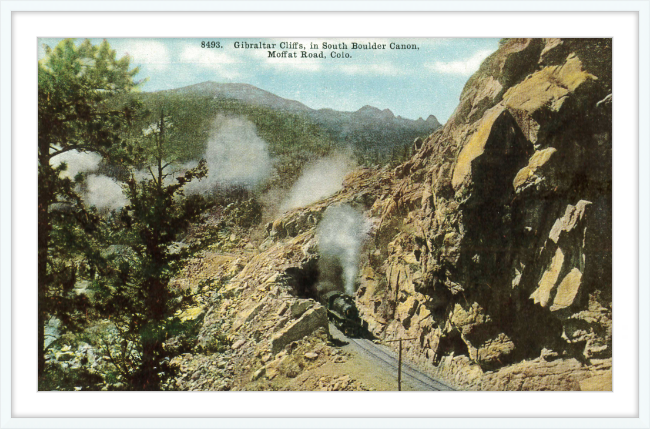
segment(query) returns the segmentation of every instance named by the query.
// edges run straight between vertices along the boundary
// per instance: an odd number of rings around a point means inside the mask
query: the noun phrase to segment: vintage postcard
[[[612,39],[435,39],[431,38],[91,39],[38,39],[38,390],[297,391],[612,390]]]

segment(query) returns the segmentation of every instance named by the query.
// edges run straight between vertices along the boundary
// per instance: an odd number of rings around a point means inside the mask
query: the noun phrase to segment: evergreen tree
[[[73,178],[62,177],[61,172],[67,168],[65,164],[53,165],[52,160],[55,156],[71,151],[108,153],[112,148],[114,155],[125,148],[124,131],[137,109],[135,103],[117,109],[109,104],[113,96],[131,91],[137,84],[133,78],[138,72],[137,68],[129,69],[129,57],[119,59],[106,41],[97,46],[86,40],[77,47],[72,39],[65,39],[53,49],[45,46],[47,56],[38,62],[38,326],[38,368],[39,378],[43,376],[45,363],[45,337],[44,328],[48,315],[53,314],[67,304],[66,293],[74,284],[80,266],[70,261],[69,254],[61,256],[62,249],[92,249],[82,237],[96,229],[97,218],[84,209],[76,192]],[[72,312],[67,308],[59,313],[68,314]],[[66,210],[52,210],[64,206]]]
[[[184,198],[183,187],[192,180],[199,180],[207,175],[207,164],[203,160],[194,168],[177,177],[170,171],[171,164],[165,162],[165,119],[163,114],[154,135],[155,144],[149,152],[152,156],[146,169],[150,175],[144,179],[138,179],[133,173],[126,186],[126,193],[130,202],[123,210],[114,226],[116,233],[112,239],[128,248],[129,258],[116,257],[102,274],[97,303],[100,313],[111,320],[117,328],[123,345],[116,354],[108,343],[104,350],[133,390],[159,390],[165,376],[171,375],[164,363],[169,356],[163,345],[177,320],[173,318],[174,314],[188,302],[181,291],[172,291],[169,286],[170,281],[180,268],[180,263],[185,255],[183,251],[171,250],[176,239],[200,213],[203,207],[201,198]]]

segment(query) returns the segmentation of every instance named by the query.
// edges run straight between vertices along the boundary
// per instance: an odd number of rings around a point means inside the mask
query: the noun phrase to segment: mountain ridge
[[[212,105],[212,112],[224,103],[236,103],[255,109],[267,109],[281,116],[294,115],[321,128],[340,147],[349,147],[362,156],[369,156],[378,159],[383,159],[411,144],[417,138],[426,137],[442,126],[434,115],[429,115],[426,120],[421,118],[413,120],[397,116],[389,109],[381,109],[366,104],[356,111],[339,111],[329,108],[313,109],[298,101],[286,99],[256,86],[244,83],[221,83],[207,81],[200,83],[174,89],[143,93],[143,98],[172,99],[178,99],[184,103]],[[238,115],[248,115],[247,108],[238,109]],[[195,115],[201,115],[197,110]]]
[[[415,122],[423,121],[436,127],[442,125],[432,113],[425,120],[421,117],[414,119],[407,118],[394,114],[389,108],[381,109],[367,104],[356,110],[349,111],[326,108],[314,109],[299,101],[281,97],[271,92],[247,83],[233,83],[227,82],[223,83],[212,81],[203,82],[177,88],[155,91],[150,93],[170,93],[203,94],[217,98],[232,99],[252,103],[258,106],[285,110],[295,113],[307,113],[311,116],[317,117],[334,113],[341,114],[376,116],[380,118],[392,118]]]

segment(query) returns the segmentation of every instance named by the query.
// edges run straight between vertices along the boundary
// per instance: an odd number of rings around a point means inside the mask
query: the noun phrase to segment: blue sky
[[[153,91],[180,87],[207,81],[248,83],[285,98],[299,101],[312,108],[329,108],[346,111],[356,110],[365,105],[371,105],[382,109],[389,108],[397,115],[412,119],[433,114],[442,122],[446,121],[456,107],[462,88],[471,74],[477,70],[482,60],[497,49],[499,39],[467,39],[461,38],[439,39],[336,39],[332,38],[314,39],[171,39],[116,38],[108,40],[119,56],[128,55],[132,58],[132,64],[140,67],[139,79],[148,79],[141,87],[141,91]],[[301,49],[279,49],[280,42],[301,42],[307,52],[318,53],[322,50],[327,58],[268,58],[268,49],[237,49],[234,42],[261,43],[276,43],[275,51],[286,51],[300,53]],[[376,50],[350,49],[353,42],[362,44],[373,43],[385,44],[386,49]],[[42,44],[55,46],[61,39],[39,39],[39,59],[44,55]],[[201,48],[203,40],[219,41],[224,48],[218,49]],[[344,42],[349,49],[321,49],[323,42],[334,44]],[[401,44],[415,44],[419,49],[390,49],[390,42]],[[350,54],[350,58],[336,59],[329,57],[334,52]],[[319,49],[308,49],[311,43],[319,44]],[[102,39],[91,39],[96,44]]]

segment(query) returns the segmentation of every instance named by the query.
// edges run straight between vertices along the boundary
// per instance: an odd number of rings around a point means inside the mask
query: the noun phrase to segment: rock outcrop
[[[440,374],[461,387],[483,389],[579,389],[585,379],[611,370],[611,210],[611,40],[507,39],[467,82],[458,107],[445,126],[425,140],[410,161],[396,168],[393,187],[376,201],[371,212],[382,220],[374,242],[378,244],[362,273],[357,299],[363,315],[375,335],[385,338],[416,337],[420,340],[406,351],[410,357],[437,368]],[[535,372],[535,383],[519,382],[512,371]],[[547,364],[543,357],[553,356],[553,365]]]

